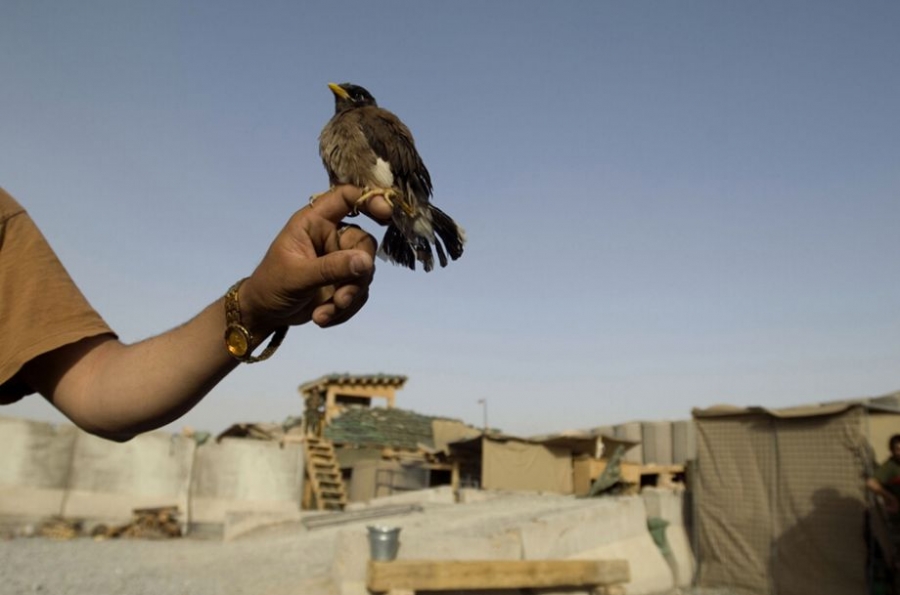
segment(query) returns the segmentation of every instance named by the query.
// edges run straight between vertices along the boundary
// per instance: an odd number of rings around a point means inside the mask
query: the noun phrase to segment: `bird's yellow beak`
[[[333,83],[328,83],[328,86],[333,93],[338,97],[344,99],[350,99],[349,94],[341,87],[337,84]]]

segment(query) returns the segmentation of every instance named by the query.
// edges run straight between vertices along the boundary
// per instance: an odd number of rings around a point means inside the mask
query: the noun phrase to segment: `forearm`
[[[882,484],[878,479],[872,477],[866,480],[867,488],[877,496],[880,497],[885,508],[889,513],[894,514],[900,511],[900,502],[898,502],[897,497]]]
[[[113,440],[126,440],[141,432],[151,430],[172,422],[189,410],[238,364],[225,348],[226,310],[224,297],[213,303],[186,324],[134,345],[122,345],[111,333],[92,337],[46,352],[25,364],[16,379],[42,394],[82,429]],[[328,192],[292,216],[252,275],[239,288],[237,309],[230,307],[230,317],[251,332],[255,349],[276,329],[310,323],[326,328],[342,324],[355,315],[366,302],[375,270],[373,258],[377,248],[376,241],[359,227],[342,225],[342,219],[357,207],[361,189],[343,185]],[[380,221],[389,221],[393,210],[384,199],[375,199],[361,207]]]
[[[83,429],[107,438],[126,440],[141,432],[155,429],[173,421],[189,410],[238,364],[224,349],[223,336],[225,325],[224,307],[221,298],[206,308],[189,322],[155,337],[130,345],[124,345],[112,339],[101,341],[78,354],[78,366],[64,361],[60,363],[65,371],[54,384],[41,391],[64,413]]]
[[[883,497],[888,494],[887,490],[885,489],[879,481],[874,478],[867,478],[866,485],[869,490],[875,494]]]

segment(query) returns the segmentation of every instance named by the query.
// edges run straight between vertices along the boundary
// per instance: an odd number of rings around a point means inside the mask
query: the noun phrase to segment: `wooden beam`
[[[399,589],[420,590],[507,589],[569,586],[573,587],[614,585],[628,582],[630,578],[629,566],[627,560],[534,560],[454,561],[422,560],[405,560],[386,562],[378,562],[369,560],[367,588],[375,592],[386,592]]]
[[[334,385],[329,387],[327,392],[331,394],[375,398],[382,398],[390,400],[394,398],[396,391],[394,387],[386,386],[378,386],[368,385],[364,386],[346,385]]]

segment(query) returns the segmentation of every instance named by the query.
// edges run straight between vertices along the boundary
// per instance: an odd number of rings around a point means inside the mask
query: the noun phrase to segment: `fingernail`
[[[351,273],[358,276],[366,273],[368,266],[367,260],[365,256],[361,255],[354,255],[350,262],[350,269]]]

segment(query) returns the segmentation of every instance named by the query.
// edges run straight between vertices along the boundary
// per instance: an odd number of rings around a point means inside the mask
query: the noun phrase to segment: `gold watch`
[[[265,349],[257,357],[251,354],[254,342],[254,338],[250,331],[242,324],[242,320],[238,295],[239,290],[246,278],[238,281],[229,289],[225,296],[226,327],[224,337],[225,346],[229,354],[236,359],[245,363],[254,363],[268,359],[278,348],[286,335],[288,327],[284,326],[277,329]]]

